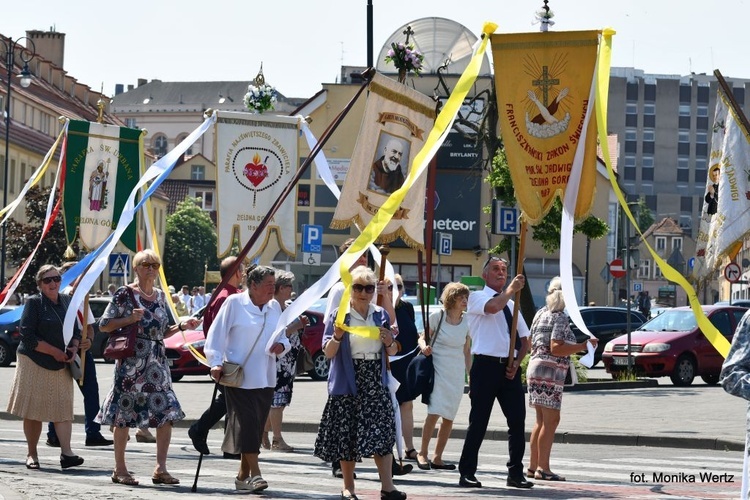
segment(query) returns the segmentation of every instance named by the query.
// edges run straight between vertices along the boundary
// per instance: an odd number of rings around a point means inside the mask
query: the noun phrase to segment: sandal
[[[356,494],[349,492],[344,492],[347,490],[342,490],[341,493],[341,497],[339,497],[343,500],[359,500]]]
[[[536,473],[535,469],[529,468],[528,468],[526,473],[526,477],[529,478],[535,478],[535,473]]]
[[[111,477],[112,482],[118,484],[122,484],[131,486],[135,486],[139,485],[139,481],[134,478],[130,473],[119,475],[114,470]]]
[[[285,452],[290,452],[294,451],[294,447],[288,445],[283,439],[284,438],[279,438],[278,440],[274,438],[272,442],[271,449],[276,451]]]
[[[25,463],[27,469],[38,470],[40,469],[40,464],[38,460],[31,457],[32,456],[27,456],[26,463],[26,465]]]
[[[163,471],[165,472],[154,472],[152,479],[153,484],[164,484],[175,485],[180,483],[180,479],[174,478],[169,472]]]
[[[381,494],[380,496],[381,500],[405,500],[407,497],[406,493],[398,490],[393,490],[388,492],[381,489]]]
[[[537,469],[535,473],[535,479],[539,480],[550,481],[566,481],[565,477],[559,475],[554,473],[549,472],[545,472],[545,471],[541,469]]]
[[[405,458],[411,460],[417,461],[418,459],[418,452],[413,448],[408,450],[405,453]]]

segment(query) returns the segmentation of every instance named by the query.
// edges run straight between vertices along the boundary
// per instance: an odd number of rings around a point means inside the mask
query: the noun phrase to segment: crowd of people
[[[550,454],[560,416],[564,381],[572,354],[585,350],[585,345],[576,343],[565,314],[559,277],[550,282],[545,306],[538,311],[529,329],[521,316],[517,318],[516,335],[510,336],[514,305],[512,297],[526,285],[522,274],[508,279],[507,261],[493,256],[483,266],[484,289],[471,292],[466,285],[451,282],[443,288],[441,309],[430,314],[425,331],[417,331],[414,307],[403,299],[403,278],[379,279],[362,256],[352,264],[349,290],[340,282],[329,291],[322,348],[330,363],[328,391],[314,445],[314,456],[331,463],[334,476],[342,478],[341,499],[355,499],[355,464],[372,456],[379,475],[382,499],[406,499],[406,493],[396,488],[393,477],[411,472],[412,466],[395,461],[393,448],[404,444],[404,458],[413,460],[420,469],[458,470],[458,486],[479,489],[482,485],[476,476],[480,449],[496,399],[508,423],[507,487],[532,488],[531,478],[544,481],[566,480],[551,469]],[[278,320],[292,299],[294,274],[260,265],[248,266],[230,256],[221,263],[220,272],[227,284],[212,301],[199,288],[171,296],[187,308],[208,306],[203,314],[206,360],[218,390],[207,411],[187,430],[194,447],[202,454],[208,454],[208,431],[226,415],[222,449],[225,457],[240,460],[234,483],[237,490],[259,492],[269,487],[260,470],[260,449],[294,452],[282,435],[283,411],[292,401],[296,364],[302,347],[300,337],[309,321],[303,314],[276,334]],[[163,340],[184,330],[197,328],[200,318],[173,321],[166,293],[156,286],[161,261],[156,253],[147,249],[134,256],[135,282],[111,291],[113,297],[98,324],[102,332],[112,332],[132,324],[138,324],[134,355],[115,361],[113,385],[100,405],[95,365],[89,358],[88,383],[81,386],[86,408],[86,446],[114,446],[113,483],[139,485],[126,463],[126,451],[130,428],[145,433],[155,428],[156,458],[151,480],[155,484],[180,484],[166,467],[173,425],[186,416],[173,390]],[[27,445],[26,468],[41,469],[37,448],[43,422],[50,422],[47,445],[61,447],[60,464],[63,469],[79,466],[85,461],[71,450],[74,382],[67,369],[79,351],[90,347],[92,317],[80,322],[67,345],[61,330],[72,290],[60,291],[61,270],[46,264],[36,274],[39,294],[28,297],[21,320],[22,337],[7,411],[22,418]],[[433,358],[434,375],[418,451],[414,445],[413,393],[405,369],[417,354]],[[467,431],[458,465],[442,458],[463,394],[468,372],[471,409]],[[528,404],[535,412],[528,467],[524,467],[526,402],[519,365],[528,352],[530,357],[527,370]],[[221,382],[228,362],[242,367],[240,382],[225,385]],[[402,384],[395,394],[390,393],[390,372]],[[348,291],[351,300],[339,316],[340,298]],[[101,425],[111,428],[113,440],[105,439],[100,432]],[[432,452],[429,445],[439,422],[437,437]],[[397,414],[402,426],[396,430]]]

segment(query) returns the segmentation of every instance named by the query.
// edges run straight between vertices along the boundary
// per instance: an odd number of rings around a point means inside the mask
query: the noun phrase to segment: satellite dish
[[[386,40],[378,56],[375,69],[382,74],[396,74],[397,72],[393,64],[385,62],[385,57],[392,43],[406,42],[406,36],[404,32],[410,26],[412,33],[409,38],[409,43],[422,53],[424,57],[422,74],[436,74],[437,70],[449,58],[451,62],[444,74],[461,75],[468,65],[473,54],[473,47],[478,40],[477,36],[461,24],[449,19],[433,17],[414,20],[400,27]],[[491,71],[488,55],[483,60],[479,75],[488,75]]]

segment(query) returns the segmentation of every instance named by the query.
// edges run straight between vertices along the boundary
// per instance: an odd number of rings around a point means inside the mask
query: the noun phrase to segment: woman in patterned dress
[[[371,303],[377,281],[374,271],[360,265],[351,272],[352,277],[350,311],[345,317],[344,324],[350,327],[375,327],[378,331],[374,338],[348,332],[328,320],[323,339],[323,350],[326,357],[331,360],[328,383],[329,398],[324,409],[315,445],[314,455],[329,463],[340,459],[344,488],[341,492],[341,499],[356,499],[354,480],[355,463],[364,456],[373,455],[381,482],[381,499],[392,500],[406,499],[406,494],[395,489],[392,479],[392,450],[395,443],[395,422],[394,411],[387,385],[386,356],[396,354],[398,348],[389,324],[389,316],[382,308]],[[334,310],[332,314],[334,319],[338,311]]]
[[[559,423],[564,381],[570,366],[570,355],[586,349],[586,342],[578,344],[569,326],[569,321],[564,311],[565,307],[560,278],[556,277],[551,280],[546,299],[546,306],[539,310],[535,316],[530,330],[531,336],[531,354],[527,369],[527,391],[529,395],[529,406],[536,409],[536,421],[530,437],[530,465],[526,476],[542,480],[564,481],[566,478],[550,472],[550,455],[556,429]],[[597,339],[592,338],[588,341],[596,348]]]
[[[289,325],[286,330],[286,334],[291,346],[290,350],[284,355],[278,358],[276,362],[277,372],[277,380],[270,411],[262,439],[262,444],[265,449],[271,449],[284,452],[290,452],[295,449],[285,442],[281,433],[284,409],[291,403],[293,384],[296,374],[297,359],[300,349],[304,349],[301,343],[300,336],[309,322],[308,318],[302,315]],[[290,300],[293,287],[294,274],[288,271],[277,270],[275,275],[276,281],[274,298],[279,304],[282,311],[287,307],[286,302]],[[273,430],[273,441],[269,443],[267,434],[269,430]]]
[[[109,333],[138,321],[141,327],[137,336],[135,356],[116,361],[113,384],[96,419],[101,424],[113,426],[115,462],[115,468],[111,478],[114,483],[137,485],[138,481],[129,473],[125,460],[125,451],[130,428],[148,427],[156,429],[156,465],[152,478],[153,484],[178,484],[179,480],[170,475],[166,466],[167,455],[171,437],[173,422],[182,420],[185,416],[173,390],[163,339],[185,329],[194,329],[200,322],[194,318],[171,326],[163,291],[153,286],[162,262],[153,250],[145,250],[136,254],[133,261],[136,278],[135,283],[118,288],[100,320],[100,331]],[[136,302],[131,301],[131,290]]]

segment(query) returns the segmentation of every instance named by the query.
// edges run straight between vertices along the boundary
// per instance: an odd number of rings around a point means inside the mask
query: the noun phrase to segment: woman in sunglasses
[[[134,356],[116,361],[113,383],[96,420],[102,424],[113,426],[115,463],[115,469],[111,477],[113,482],[128,485],[137,485],[138,481],[129,472],[125,460],[125,450],[131,428],[156,427],[156,464],[152,477],[153,484],[179,484],[179,480],[168,473],[166,463],[173,423],[185,417],[171,385],[171,377],[163,343],[163,339],[186,329],[193,329],[200,323],[197,319],[191,318],[178,324],[171,324],[164,292],[154,286],[162,262],[153,250],[144,250],[136,254],[133,260],[136,281],[117,290],[100,320],[100,331],[109,333],[138,321],[140,325]]]
[[[387,387],[386,356],[396,354],[398,347],[391,329],[389,316],[381,307],[371,304],[376,288],[377,278],[372,270],[360,265],[351,272],[352,279],[350,309],[343,320],[346,327],[370,327],[351,333],[333,322],[328,322],[323,340],[323,352],[331,361],[328,383],[329,397],[322,416],[314,451],[315,456],[330,462],[340,460],[344,488],[341,492],[341,499],[356,499],[354,480],[355,463],[365,456],[373,455],[381,482],[381,499],[391,500],[406,499],[406,494],[395,489],[392,479],[392,450],[395,443],[395,420],[393,407]]]
[[[81,340],[81,332],[75,327],[72,338],[66,346],[63,334],[63,323],[70,300],[68,296],[59,293],[61,277],[58,269],[52,265],[43,265],[36,274],[36,281],[40,294],[32,296],[26,301],[20,322],[21,341],[17,349],[16,368],[7,408],[8,412],[23,419],[23,427],[28,449],[26,467],[33,470],[40,469],[37,448],[44,420],[54,422],[61,449],[60,464],[63,469],[80,465],[85,461],[73,453],[70,446],[73,416],[73,401],[74,387],[70,372],[67,367],[73,360]]]

